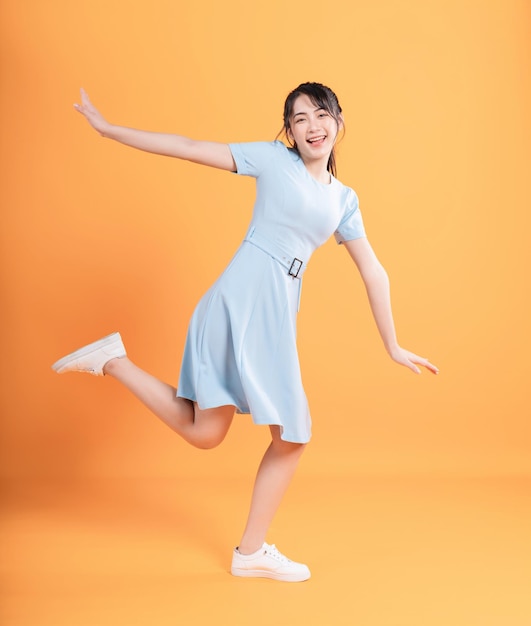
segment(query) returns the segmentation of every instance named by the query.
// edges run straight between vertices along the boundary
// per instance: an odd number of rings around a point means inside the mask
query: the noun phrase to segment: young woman
[[[387,352],[393,360],[419,374],[421,365],[436,374],[439,370],[424,358],[402,348],[397,342],[391,309],[388,277],[366,238],[356,193],[336,179],[334,145],[343,125],[342,111],[334,92],[319,83],[303,83],[287,96],[284,111],[284,129],[290,148],[280,141],[238,144],[227,144],[193,140],[183,136],[150,132],[117,126],[106,121],[83,91],[77,109],[101,135],[137,149],[198,163],[257,178],[257,195],[248,233],[226,270],[200,301],[191,319],[177,389],[144,372],[128,358],[119,333],[114,333],[63,358],[52,366],[56,372],[78,371],[110,376],[124,385],[151,411],[191,444],[200,448],[216,447],[226,436],[235,412],[252,414],[254,423],[269,425],[272,437],[258,470],[247,523],[238,547],[234,549],[231,571],[236,576],[265,577],[286,581],[301,581],[310,578],[308,566],[287,559],[272,545],[265,543],[267,531],[311,434],[311,420],[302,384],[296,345],[296,323],[302,275],[314,250],[334,234],[337,242],[344,245],[358,268],[365,285],[373,316]]]

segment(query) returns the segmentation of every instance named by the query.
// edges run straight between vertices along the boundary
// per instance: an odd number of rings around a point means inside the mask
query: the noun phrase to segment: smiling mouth
[[[326,137],[326,135],[320,135],[322,136],[313,137],[307,140],[307,142],[313,145],[317,145],[321,144],[325,141]]]

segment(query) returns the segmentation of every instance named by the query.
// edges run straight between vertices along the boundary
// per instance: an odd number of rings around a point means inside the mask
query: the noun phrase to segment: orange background
[[[449,470],[480,472],[519,472],[531,469],[529,403],[525,383],[530,346],[529,253],[530,78],[529,4],[525,2],[404,2],[341,4],[329,11],[316,4],[224,4],[96,2],[85,5],[58,1],[2,2],[3,352],[4,472],[17,475],[78,473],[103,474],[210,472],[212,459],[192,453],[184,466],[174,458],[176,442],[110,381],[55,376],[49,366],[64,353],[113,330],[120,330],[132,358],[175,385],[187,323],[196,301],[227,263],[247,228],[254,191],[253,181],[130,150],[97,137],[71,108],[82,85],[111,121],[221,141],[270,140],[280,128],[283,100],[290,88],[307,79],[328,83],[340,94],[348,131],[339,149],[339,177],[357,190],[371,242],[391,275],[398,335],[405,346],[431,358],[442,370],[439,378],[413,376],[390,362],[380,345],[357,274],[344,251],[331,241],[315,254],[305,281],[300,323],[300,353],[316,432],[304,469],[372,471]],[[235,435],[222,454],[225,465],[240,456],[241,436]]]
[[[131,150],[98,137],[72,108],[82,85],[111,122],[219,141],[271,140],[280,131],[283,99],[298,82],[316,79],[338,92],[348,129],[339,149],[339,179],[357,190],[370,240],[391,277],[395,318],[401,343],[436,362],[442,374],[417,377],[390,362],[380,343],[358,275],[344,250],[331,241],[316,253],[305,276],[299,327],[300,355],[314,423],[314,438],[301,463],[298,480],[380,475],[528,476],[531,469],[531,427],[528,383],[530,226],[529,168],[531,152],[530,5],[528,1],[420,0],[369,2],[215,2],[131,1],[4,0],[0,7],[2,89],[0,96],[2,199],[2,474],[6,485],[73,483],[85,480],[226,478],[251,477],[267,440],[267,430],[253,427],[248,416],[237,418],[224,445],[209,454],[186,447],[112,380],[53,373],[49,366],[62,355],[113,330],[120,330],[132,360],[175,385],[188,319],[199,297],[224,268],[246,231],[254,195],[253,180]]]

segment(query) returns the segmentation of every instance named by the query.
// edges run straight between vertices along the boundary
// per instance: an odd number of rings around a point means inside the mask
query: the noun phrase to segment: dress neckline
[[[288,149],[290,153],[294,156],[296,161],[304,171],[307,177],[317,185],[324,188],[328,188],[332,187],[334,183],[337,179],[330,173],[330,183],[324,183],[318,180],[310,173],[303,160],[296,150],[290,147]]]
[[[336,179],[329,171],[330,182],[324,183],[315,178],[309,171],[301,157],[299,159],[301,166],[304,170],[309,178],[315,183],[321,187],[326,188],[330,188],[333,184]]]

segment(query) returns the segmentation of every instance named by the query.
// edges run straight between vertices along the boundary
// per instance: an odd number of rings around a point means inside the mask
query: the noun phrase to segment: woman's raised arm
[[[228,144],[222,143],[195,140],[179,135],[146,131],[114,125],[108,122],[91,102],[86,92],[81,89],[81,104],[75,104],[74,108],[85,117],[91,126],[101,135],[137,149],[161,155],[168,156],[230,171],[236,171],[236,166]]]

